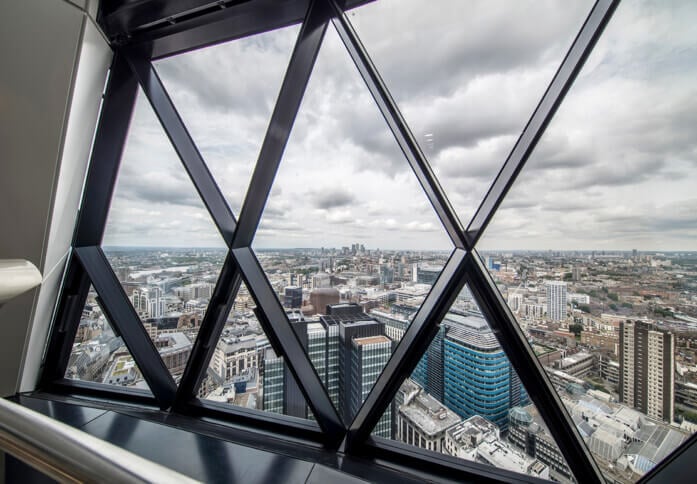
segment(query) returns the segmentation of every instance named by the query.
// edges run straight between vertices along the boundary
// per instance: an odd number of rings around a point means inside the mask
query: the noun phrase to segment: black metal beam
[[[48,384],[46,388],[42,388],[42,391],[51,392],[63,395],[76,396],[76,395],[107,400],[118,401],[134,405],[144,406],[148,406],[157,408],[158,404],[151,392],[147,390],[99,383],[87,381],[64,379],[59,379]]]
[[[467,279],[469,288],[486,320],[507,356],[512,367],[516,370],[527,392],[543,418],[578,482],[587,483],[599,483],[603,482],[599,469],[577,430],[573,421],[565,410],[564,406],[509,308],[477,253],[472,251],[466,259]]]
[[[233,253],[248,288],[261,312],[257,310],[257,317],[273,348],[281,355],[294,377],[326,438],[325,444],[329,447],[337,447],[345,435],[345,427],[326,390],[288,319],[286,314],[256,258],[250,248],[233,249]]]
[[[106,257],[100,248],[96,247],[83,247],[75,249],[76,254],[81,262],[102,302],[102,307],[114,330],[119,333],[137,365],[155,398],[163,409],[171,406],[176,392],[176,385],[169,371],[163,362],[135,310],[129,301],[122,287],[112,270]]]
[[[636,484],[657,484],[669,482],[679,483],[684,482],[692,482],[695,477],[695,462],[697,462],[697,434],[693,434],[667,457],[652,469],[639,480]]]
[[[432,288],[373,387],[351,424],[346,437],[345,448],[347,453],[353,452],[365,442],[406,378],[410,377],[419,360],[427,350],[438,330],[441,322],[464,285],[464,264],[466,253],[460,249],[455,249]]]
[[[169,0],[142,0],[136,3],[101,9],[98,22],[113,45],[138,45],[154,59],[160,58],[235,39],[301,23],[308,9],[309,0],[223,0],[184,0],[176,3]],[[346,0],[342,6],[346,9],[353,8],[373,0]]]
[[[397,105],[393,99],[350,23],[335,0],[328,0],[334,9],[333,23],[337,31],[366,84],[366,85],[394,136],[399,146],[416,176],[426,195],[455,246],[464,249],[469,248],[462,225],[444,193],[416,140],[401,114]]]
[[[73,247],[100,245],[102,239],[116,179],[129,126],[137,91],[137,82],[124,57],[117,52],[114,57],[97,129],[80,210],[73,240]]]
[[[331,11],[324,0],[312,1],[297,41],[262,145],[257,163],[240,213],[238,227],[233,243],[234,248],[250,246],[258,225],[279,165],[318,53],[326,28],[331,16]]]
[[[225,323],[241,284],[241,276],[233,259],[230,252],[228,252],[200,328],[190,356],[178,387],[174,407],[177,411],[182,404],[194,398],[196,392],[205,376],[218,341],[224,328]]]
[[[201,155],[178,113],[164,87],[151,62],[135,49],[125,49],[124,54],[161,124],[184,166],[198,192],[227,245],[231,244],[236,225],[236,222],[224,196],[212,176]]]
[[[291,0],[280,2],[276,0],[260,0],[245,3],[197,18],[162,26],[156,30],[136,33],[129,40],[129,44],[141,46],[153,59],[157,59],[232,40],[301,23],[307,11],[309,0]]]
[[[203,16],[225,8],[231,8],[238,4],[248,2],[252,0],[223,0],[219,2],[210,0],[145,0],[133,1],[113,0],[109,2],[100,2],[97,19],[105,34],[111,38],[116,37],[127,38],[133,35],[133,33],[141,30],[177,22],[181,19]]]
[[[317,443],[320,447],[325,437],[320,427],[311,421],[265,411],[256,410],[203,400],[193,400],[182,404],[181,413],[185,415],[194,417],[219,419],[239,427],[246,427],[256,432],[274,433],[293,438],[305,439]]]
[[[56,380],[62,379],[65,374],[82,313],[89,290],[90,282],[86,272],[77,259],[74,252],[71,252],[68,258],[66,271],[54,317],[48,345],[43,362],[40,382],[40,386],[44,388]]]
[[[470,246],[474,247],[491,220],[494,214],[524,166],[577,76],[619,3],[619,0],[597,0],[571,47],[533,114],[468,226],[466,233]]]

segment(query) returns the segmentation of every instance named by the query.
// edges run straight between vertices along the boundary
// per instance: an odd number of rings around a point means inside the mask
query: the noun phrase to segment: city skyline
[[[697,5],[669,5],[662,10],[653,2],[622,4],[483,238],[480,248],[563,249],[586,247],[609,250],[630,247],[642,250],[684,250],[692,248],[697,229],[697,201],[692,192],[697,144],[691,135],[697,98],[689,27],[697,16]],[[423,10],[417,2],[403,2],[396,17],[389,2],[376,2],[350,12],[349,17],[381,72],[463,224],[467,224],[553,74],[591,4],[519,3],[505,6],[474,4],[476,28],[441,45],[434,28],[450,16]],[[320,245],[338,245],[339,238],[370,238],[371,245],[445,249],[452,246],[358,74],[330,24],[254,242],[255,247],[302,246],[321,239]],[[156,68],[236,216],[239,210],[298,30],[295,26],[157,61]],[[160,245],[175,239],[186,245],[222,245],[222,240],[143,96],[138,100],[110,215],[104,244]],[[398,29],[402,14],[417,26],[427,43],[409,38],[409,30]],[[393,40],[378,42],[375,24],[384,25]],[[524,18],[535,18],[536,29],[529,31],[519,25]],[[649,118],[636,119],[637,109],[653,113]],[[442,73],[425,80],[419,71]]]

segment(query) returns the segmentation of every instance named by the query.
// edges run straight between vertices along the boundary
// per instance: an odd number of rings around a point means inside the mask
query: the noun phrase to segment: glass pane
[[[291,26],[285,28],[235,40],[156,61],[154,65],[187,128],[235,214],[239,214],[248,185],[285,72],[300,26]]]
[[[440,329],[411,376],[404,381],[396,396],[373,431],[374,436],[392,439],[423,449],[489,465],[531,476],[563,482],[572,482],[574,477],[547,427],[529,398],[526,390],[472,296],[465,286],[441,324]]]
[[[610,480],[634,483],[697,430],[697,409],[693,398],[697,375],[693,370],[695,354],[691,342],[697,315],[697,287],[694,276],[697,260],[694,181],[697,171],[697,142],[692,128],[697,117],[694,52],[697,44],[697,3],[685,2],[623,2],[552,123],[483,238],[481,252],[492,275],[538,355],[601,469]]]
[[[468,223],[544,93],[592,6],[592,1],[559,2],[530,0],[509,2],[470,1],[466,2],[443,0],[429,3],[426,9],[422,0],[382,0],[368,3],[349,12],[350,19],[411,129],[422,150],[427,157],[463,224]]]
[[[65,375],[65,378],[141,389],[150,390],[141,372],[121,338],[113,329],[97,301],[97,293],[91,285],[83,310]]]
[[[299,386],[284,361],[283,357],[276,354],[255,315],[256,305],[246,286],[242,283],[227,319],[220,339],[217,344],[205,378],[199,388],[198,395],[206,400],[288,415],[301,418],[313,418]],[[302,324],[302,313],[289,309],[288,314],[290,320],[295,324]]]
[[[327,32],[252,247],[280,300],[288,308],[302,312],[307,328],[300,331],[307,336],[306,348],[330,394],[345,421],[350,421],[377,378],[407,324],[423,302],[449,255],[452,245],[440,222],[333,28]]]
[[[181,377],[226,255],[222,239],[181,163],[144,96],[139,93],[106,225],[103,248],[109,262],[175,380]]]

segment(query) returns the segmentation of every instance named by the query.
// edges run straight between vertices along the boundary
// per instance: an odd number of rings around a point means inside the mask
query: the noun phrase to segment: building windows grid
[[[260,323],[298,379],[322,433],[317,436],[328,446],[336,448],[352,428],[347,450],[371,444],[367,438],[377,423],[379,430],[387,425],[382,418],[400,383],[414,369],[430,344],[432,331],[463,284],[467,281],[487,320],[498,329],[505,355],[472,355],[492,368],[490,380],[471,379],[481,403],[495,409],[497,391],[506,387],[510,374],[496,372],[495,362],[506,355],[525,378],[524,383],[554,434],[570,466],[578,472],[577,478],[586,482],[600,482],[600,474],[534,355],[528,349],[514,318],[473,248],[516,177],[616,7],[616,1],[597,1],[563,64],[473,219],[465,227],[453,210],[352,27],[334,0],[311,1],[287,73],[242,212],[233,215],[157,76],[149,59],[137,45],[115,45],[116,54],[97,134],[83,200],[83,212],[79,221],[46,360],[59,363],[44,372],[43,384],[62,382],[69,352],[79,321],[78,312],[92,282],[161,407],[182,410],[191,402],[215,350],[215,340],[243,279],[257,305]],[[437,212],[456,249],[401,342],[375,384],[362,381],[361,390],[371,393],[353,422],[343,422],[309,359],[293,335],[289,322],[250,247],[282,153],[326,28],[335,28],[364,79]],[[143,89],[230,250],[203,322],[181,382],[177,386],[169,374],[128,308],[129,304],[100,248],[111,192],[119,168],[120,151],[112,146],[122,147],[138,85]],[[364,368],[380,372],[385,363],[379,356],[369,356],[366,351]],[[472,369],[463,362],[449,362],[465,373]],[[650,341],[649,348],[663,345],[660,341]],[[660,365],[653,368],[651,374],[663,371]],[[402,365],[389,365],[401,359]]]

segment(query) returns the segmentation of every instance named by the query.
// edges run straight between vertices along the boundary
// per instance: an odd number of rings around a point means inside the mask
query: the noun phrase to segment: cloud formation
[[[697,20],[697,3],[657,1],[623,2],[481,241],[483,249],[587,249],[694,250],[697,227],[694,182],[697,171],[697,83],[697,42],[693,26]],[[378,0],[348,14],[464,226],[469,221],[529,119],[591,7],[593,2],[520,1],[508,3],[473,1],[464,16],[459,0],[443,0],[433,9],[416,0]],[[254,242],[255,247],[337,247],[359,242],[370,248],[448,249],[452,244],[332,26],[329,27],[281,163]],[[156,68],[234,213],[239,214],[299,28],[295,26],[158,61]],[[105,245],[222,245],[222,241],[146,101],[139,98],[109,218]]]

